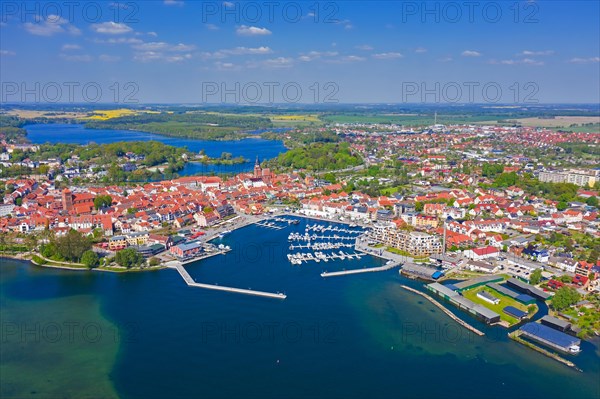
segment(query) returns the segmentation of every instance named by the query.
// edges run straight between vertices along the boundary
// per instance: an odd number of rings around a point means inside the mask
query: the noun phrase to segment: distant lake
[[[209,157],[218,157],[224,152],[229,152],[235,157],[242,156],[250,161],[244,164],[227,166],[211,165],[203,165],[195,163],[189,163],[178,174],[183,176],[204,173],[238,173],[252,169],[256,156],[262,160],[276,157],[280,154],[287,151],[282,141],[274,140],[266,140],[259,138],[249,138],[231,141],[213,141],[171,137],[146,132],[110,129],[86,129],[83,124],[36,124],[23,126],[28,133],[27,137],[31,142],[36,144],[51,143],[87,144],[92,143],[103,144],[121,141],[158,141],[168,145],[179,147],[187,147],[190,151],[197,152],[204,150]],[[258,134],[264,131],[250,132]],[[280,128],[273,131],[281,131]]]

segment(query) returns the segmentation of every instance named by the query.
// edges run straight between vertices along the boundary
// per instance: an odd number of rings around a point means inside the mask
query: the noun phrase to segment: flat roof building
[[[566,353],[576,353],[580,351],[581,340],[577,338],[554,329],[542,324],[531,322],[521,327],[520,332],[528,338],[550,347]]]
[[[532,296],[536,298],[544,301],[550,298],[552,296],[545,292],[540,290],[529,284],[523,282],[515,278],[510,278],[507,282],[508,286],[515,288]]]

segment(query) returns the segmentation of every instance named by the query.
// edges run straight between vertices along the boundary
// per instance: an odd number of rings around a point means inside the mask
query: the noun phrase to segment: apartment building
[[[420,232],[399,230],[392,224],[376,224],[369,233],[370,238],[385,245],[404,251],[414,256],[427,256],[442,253],[442,243],[439,237]]]

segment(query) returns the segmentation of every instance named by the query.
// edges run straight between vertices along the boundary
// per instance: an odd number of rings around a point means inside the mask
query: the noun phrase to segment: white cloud
[[[45,18],[41,17],[36,17],[36,22],[27,22],[23,24],[25,30],[31,34],[41,36],[50,36],[61,33],[67,33],[73,35],[77,35],[82,32],[76,27],[70,24],[68,21],[61,17],[56,15],[49,15]]]
[[[346,55],[348,56],[343,56],[329,60],[328,61],[328,62],[335,63],[349,63],[365,61],[367,59],[364,57],[353,55]]]
[[[361,50],[366,51],[370,51],[374,49],[372,46],[365,44],[361,45],[355,46],[355,48]]]
[[[395,52],[385,52],[387,53],[383,53],[373,54],[372,57],[378,59],[394,59],[403,57],[401,53]]]
[[[14,56],[17,54],[13,51],[5,50],[0,50],[0,56]]]
[[[168,6],[183,6],[184,4],[184,2],[179,0],[164,0],[163,3]]]
[[[226,58],[230,56],[249,55],[265,55],[273,53],[273,51],[270,47],[262,46],[254,48],[244,47],[238,47],[230,49],[224,49],[218,50],[214,52],[205,52],[201,53],[201,57],[207,59],[221,59]]]
[[[581,58],[575,57],[577,58],[573,58],[568,61],[570,63],[579,64],[596,63],[600,62],[600,57]]]
[[[277,57],[279,58],[269,59],[263,62],[263,65],[270,68],[287,68],[292,66],[293,64],[293,60],[292,58],[282,57]]]
[[[242,25],[242,26],[238,27],[236,31],[238,35],[247,36],[255,36],[270,35],[272,32],[266,28],[262,28],[258,27]]]
[[[97,58],[101,61],[106,62],[115,62],[120,60],[122,58],[118,56],[114,56],[105,54],[102,54]]]
[[[209,23],[210,24],[206,24],[205,27],[209,30],[219,30],[219,27],[217,25]]]
[[[154,37],[156,37],[159,35],[156,32],[152,31],[148,32],[147,31],[147,35]]]
[[[529,58],[524,58],[522,59],[510,59],[497,61],[495,60],[491,60],[489,64],[513,65],[523,65],[540,66],[544,65],[544,62]]]
[[[62,46],[62,50],[64,51],[79,50],[81,49],[81,46],[76,44],[66,44]]]
[[[536,51],[525,50],[520,53],[517,55],[526,56],[545,56],[554,54],[554,51],[552,50]]]
[[[466,50],[462,52],[461,55],[467,57],[477,57],[481,56],[481,53],[477,51],[471,50]]]
[[[99,39],[94,39],[94,43],[103,44],[138,44],[145,43],[140,39],[136,38],[132,38],[121,37],[117,38]]]
[[[118,23],[111,21],[106,22],[91,24],[90,28],[97,33],[104,34],[116,35],[128,33],[133,31],[133,29],[127,25],[123,23]]]
[[[177,44],[172,44],[164,42],[148,42],[144,43],[135,44],[131,47],[135,50],[133,59],[140,62],[159,61],[171,62],[171,63],[184,61],[193,58],[191,51],[195,49],[195,46],[181,43]]]
[[[89,55],[80,55],[64,54],[60,54],[60,57],[66,60],[66,61],[75,62],[91,62],[93,58]]]
[[[426,53],[427,51],[427,49],[422,47],[417,47],[415,50],[416,53]]]
[[[142,43],[133,45],[134,49],[142,51],[156,51],[179,52],[187,52],[191,51],[195,49],[195,45],[189,45],[181,43],[177,44],[171,44],[164,42],[146,42]]]
[[[135,53],[133,59],[140,62],[161,61],[172,63],[179,62],[191,59],[192,55],[191,53],[179,54],[166,54],[162,52],[158,51],[140,51]]]
[[[338,55],[340,53],[333,51],[320,52],[318,51],[310,51],[309,53],[301,54],[298,58],[299,60],[304,62],[308,62],[325,57],[334,57]]]

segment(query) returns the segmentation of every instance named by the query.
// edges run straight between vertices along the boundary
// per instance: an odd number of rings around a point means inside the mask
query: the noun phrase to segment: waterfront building
[[[200,243],[196,242],[192,242],[186,243],[176,245],[171,247],[169,251],[173,255],[174,255],[181,260],[183,260],[194,256],[201,252],[202,250]]]
[[[429,256],[433,254],[437,254],[442,253],[442,244],[440,238],[423,232],[408,231],[397,229],[393,223],[386,224],[378,223],[373,227],[369,233],[371,239],[383,244],[406,252],[415,256]]]

